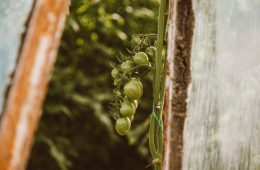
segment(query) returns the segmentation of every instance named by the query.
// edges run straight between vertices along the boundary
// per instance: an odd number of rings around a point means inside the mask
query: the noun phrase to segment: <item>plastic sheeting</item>
[[[188,112],[188,116],[185,123],[184,142],[184,151],[183,166],[184,170],[260,170],[260,9],[260,0],[194,0],[195,21],[195,31],[192,54],[192,81],[189,93]]]
[[[7,88],[11,81],[11,75],[14,70],[16,63],[20,46],[21,45],[22,35],[25,30],[25,25],[31,10],[33,4],[33,0],[0,0],[0,57],[0,115],[1,113],[5,98],[5,92]]]

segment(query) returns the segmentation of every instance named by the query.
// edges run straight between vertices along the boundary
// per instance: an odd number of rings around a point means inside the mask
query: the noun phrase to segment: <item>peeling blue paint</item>
[[[33,0],[0,0],[0,115],[3,108],[3,104],[5,99],[4,95],[6,89],[11,82],[10,76],[14,70],[16,63],[21,42],[22,35],[25,30],[25,24],[28,18],[33,4]]]

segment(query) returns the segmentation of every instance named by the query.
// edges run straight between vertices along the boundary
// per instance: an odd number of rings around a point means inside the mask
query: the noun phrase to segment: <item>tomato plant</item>
[[[113,68],[119,68],[122,74],[116,74],[116,71],[112,71],[111,75],[114,79],[115,88],[123,92],[123,98],[119,98],[116,96],[114,103],[110,104],[112,105],[111,109],[115,116],[116,122],[115,128],[119,135],[126,135],[130,129],[138,103],[135,105],[133,101],[139,100],[143,94],[143,86],[140,80],[148,73],[152,71],[153,75],[153,107],[150,121],[149,136],[149,145],[154,164],[156,170],[161,170],[162,138],[162,130],[163,132],[162,120],[164,101],[165,80],[166,72],[166,59],[165,55],[166,47],[165,41],[166,31],[166,26],[167,0],[161,0],[159,11],[158,28],[158,32],[154,35],[136,34],[132,40],[132,49],[128,50],[128,55],[122,55],[118,57],[119,65]],[[149,41],[156,35],[156,41]]]
[[[114,94],[115,98],[110,105],[111,111],[117,121],[122,118],[128,118],[130,121],[130,125],[134,118],[134,115],[138,106],[138,102],[143,94],[143,86],[141,80],[142,78],[151,72],[151,63],[149,62],[149,58],[145,51],[155,43],[154,38],[154,34],[152,39],[150,35],[135,35],[131,41],[132,45],[132,49],[128,49],[128,53],[127,55],[120,53],[120,56],[117,57],[118,63],[113,63],[113,68],[111,72],[111,77],[113,78],[115,87]],[[122,131],[116,124],[116,131],[121,135],[126,135],[129,130]]]

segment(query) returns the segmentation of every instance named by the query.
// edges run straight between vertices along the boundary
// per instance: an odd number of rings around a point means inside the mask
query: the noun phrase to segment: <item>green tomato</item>
[[[131,61],[127,61],[123,62],[120,66],[120,70],[121,68],[122,72],[125,72],[123,73],[130,71],[132,69],[133,65]]]
[[[134,46],[139,46],[141,44],[142,40],[138,37],[134,37],[134,40],[133,38],[132,42]]]
[[[138,105],[138,100],[133,100],[129,99],[126,95],[124,98],[124,101],[129,101],[134,104],[136,109],[137,109]]]
[[[147,53],[142,52],[138,52],[138,54],[137,52],[133,58],[133,63],[136,65],[148,65],[149,63],[149,59],[147,55],[145,54]]]
[[[127,117],[121,117],[123,118],[118,118],[116,121],[115,128],[118,134],[122,136],[127,134],[131,127],[131,122],[129,118]]]
[[[119,72],[117,68],[114,68],[111,72],[111,76],[114,78],[116,78],[118,76]]]
[[[123,90],[124,90],[124,94],[129,98],[133,100],[137,100],[138,99],[142,96],[143,92],[143,88],[142,84],[139,80],[135,79],[130,80],[124,87]]]
[[[134,103],[133,103],[129,101],[124,101],[121,106],[120,111],[121,115],[124,117],[130,116],[135,114],[136,107],[135,107]]]
[[[153,62],[154,61],[156,54],[156,48],[152,46],[150,47],[148,47],[145,52],[146,52],[146,53],[150,58]]]

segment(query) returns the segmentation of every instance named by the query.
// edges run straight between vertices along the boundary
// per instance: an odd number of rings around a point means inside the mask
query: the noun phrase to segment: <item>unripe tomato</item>
[[[123,62],[120,66],[120,70],[121,68],[122,72],[125,72],[123,73],[130,71],[132,69],[133,65],[131,61],[127,61]]]
[[[134,115],[130,115],[132,116],[128,116],[128,117],[130,120],[132,122],[134,118]]]
[[[124,90],[125,95],[129,98],[133,100],[137,100],[138,99],[142,96],[143,92],[143,88],[142,84],[139,80],[135,79],[130,80],[126,85],[125,85],[123,90]]]
[[[134,105],[137,110],[138,104],[138,100],[132,100],[130,99],[126,96],[124,96],[124,101],[129,101],[134,104]]]
[[[142,40],[138,37],[134,37],[134,40],[133,38],[132,42],[134,46],[139,46],[141,44]]]
[[[119,73],[118,69],[116,68],[114,68],[111,72],[111,76],[114,78],[116,78]]]
[[[145,52],[146,52],[146,54],[151,58],[149,59],[154,60],[156,55],[156,48],[152,46],[150,47],[148,47]]]
[[[148,65],[149,63],[149,59],[147,55],[145,54],[147,53],[142,52],[138,52],[138,54],[137,52],[133,58],[133,61],[135,65]]]
[[[121,106],[120,111],[121,115],[124,117],[130,116],[135,114],[136,107],[135,107],[134,103],[133,103],[129,101],[124,101]]]
[[[118,134],[124,136],[122,135],[126,135],[130,129],[131,127],[131,122],[129,118],[127,117],[121,117],[123,118],[118,118],[116,121],[115,128]]]

